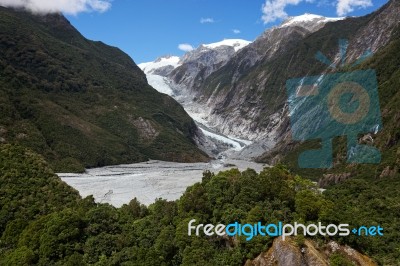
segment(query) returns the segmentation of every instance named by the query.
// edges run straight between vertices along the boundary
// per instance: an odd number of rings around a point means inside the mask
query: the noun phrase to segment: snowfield
[[[150,73],[155,70],[162,67],[171,66],[175,68],[179,66],[180,64],[180,58],[176,56],[164,56],[166,57],[161,57],[152,62],[149,62],[138,64],[139,68],[141,68],[146,74]]]
[[[302,15],[293,17],[289,17],[280,27],[287,27],[294,26],[305,23],[320,23],[324,24],[328,22],[332,22],[345,19],[345,17],[325,17],[318,15],[306,13]]]

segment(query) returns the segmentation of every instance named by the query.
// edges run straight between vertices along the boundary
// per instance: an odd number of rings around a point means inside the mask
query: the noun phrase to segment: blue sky
[[[196,47],[202,43],[212,43],[228,38],[240,38],[252,41],[266,29],[281,22],[287,16],[293,16],[310,13],[333,17],[340,16],[359,16],[372,12],[387,2],[386,0],[247,0],[89,0],[52,1],[44,0],[32,0],[27,8],[36,11],[48,12],[59,11],[63,12],[75,27],[86,37],[93,40],[99,40],[110,45],[117,46],[132,57],[136,63],[151,61],[162,55],[181,55],[185,53],[178,48],[178,44],[187,44]],[[25,0],[15,0],[9,5],[20,6],[27,5]],[[0,5],[7,5],[10,1],[0,0]]]

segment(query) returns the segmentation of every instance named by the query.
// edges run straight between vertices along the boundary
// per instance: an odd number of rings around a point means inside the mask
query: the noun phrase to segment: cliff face
[[[263,94],[265,90],[264,85],[267,79],[273,80],[277,78],[274,73],[270,72],[260,65],[266,62],[271,62],[280,56],[285,54],[292,49],[307,36],[312,32],[308,29],[297,24],[291,26],[279,27],[268,30],[261,35],[257,40],[240,51],[222,67],[213,73],[204,81],[202,86],[197,90],[196,95],[201,103],[206,105],[210,112],[209,120],[211,124],[220,130],[223,134],[236,136],[244,139],[255,140],[269,133],[273,133],[280,124],[277,118],[284,114],[277,112],[282,101],[270,101],[278,95],[271,95],[264,98]],[[279,93],[277,90],[271,94]],[[262,116],[263,120],[258,119]]]
[[[371,52],[375,53],[382,47],[386,46],[389,42],[395,29],[399,25],[400,21],[400,1],[396,0],[391,0],[386,6],[376,12],[376,13],[369,16],[369,20],[367,24],[359,29],[353,39],[349,46],[349,51],[348,55],[349,61],[354,61],[367,50],[371,50]]]
[[[319,245],[315,242],[310,240],[306,240],[301,244],[295,242],[293,238],[289,238],[284,241],[280,238],[276,238],[271,248],[254,259],[246,262],[245,266],[317,266],[342,265],[373,266],[377,264],[368,257],[347,246],[342,246],[333,241],[323,245]]]

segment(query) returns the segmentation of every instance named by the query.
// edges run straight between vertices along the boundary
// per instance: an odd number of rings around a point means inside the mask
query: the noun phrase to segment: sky
[[[387,2],[387,0],[229,0],[50,0],[0,0],[0,5],[7,6],[23,7],[37,13],[62,12],[79,31],[88,39],[100,41],[119,48],[132,57],[136,63],[140,63],[154,60],[160,56],[169,55],[180,55],[204,43],[211,43],[234,38],[252,41],[269,28],[280,23],[289,17],[310,13],[329,17],[348,16],[361,16],[373,12]]]

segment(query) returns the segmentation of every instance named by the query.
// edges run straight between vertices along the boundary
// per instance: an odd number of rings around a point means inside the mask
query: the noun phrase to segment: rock
[[[350,261],[355,265],[364,266],[369,266],[378,265],[372,259],[360,253],[348,246],[342,246],[337,243],[338,242],[332,241],[328,243],[329,244],[325,247],[325,251],[326,253],[329,257],[335,254],[339,254],[341,255]]]
[[[344,181],[350,178],[351,177],[351,173],[340,173],[338,174],[324,174],[322,178],[318,181],[318,186],[322,188],[326,187],[330,185],[339,183]]]
[[[396,167],[393,169],[392,170],[390,166],[387,166],[381,173],[379,177],[382,178],[394,176],[397,172],[398,174],[398,168]]]
[[[222,46],[214,48],[210,48],[203,45],[194,50],[187,53],[182,57],[180,66],[170,72],[169,78],[175,83],[177,87],[184,88],[194,94],[195,94],[202,83],[210,74],[219,69],[235,55],[235,51],[234,47],[228,46]]]
[[[362,144],[373,144],[374,142],[374,140],[371,133],[369,133],[363,136],[363,137],[359,139],[359,143]]]
[[[305,243],[304,253],[304,258],[308,266],[327,266],[329,265],[322,255],[315,247],[312,241],[306,240]]]
[[[290,240],[283,241],[282,238],[275,238],[273,245],[266,253],[261,253],[257,258],[250,262],[248,261],[245,266],[258,266],[289,265],[293,266],[300,265],[305,265],[303,262],[303,256],[300,249]]]
[[[159,134],[159,133],[152,124],[149,120],[146,120],[141,117],[140,117],[132,122],[138,130],[140,137],[145,140],[154,140]]]
[[[274,240],[272,247],[267,251],[261,254],[253,260],[248,260],[244,266],[326,266],[330,265],[330,260],[333,255],[342,257],[357,266],[368,266],[377,265],[373,260],[366,256],[347,246],[342,246],[337,243],[332,241],[322,246],[318,246],[314,241],[305,239],[303,246],[301,246],[295,242],[293,238],[287,238],[284,242],[280,236]]]

